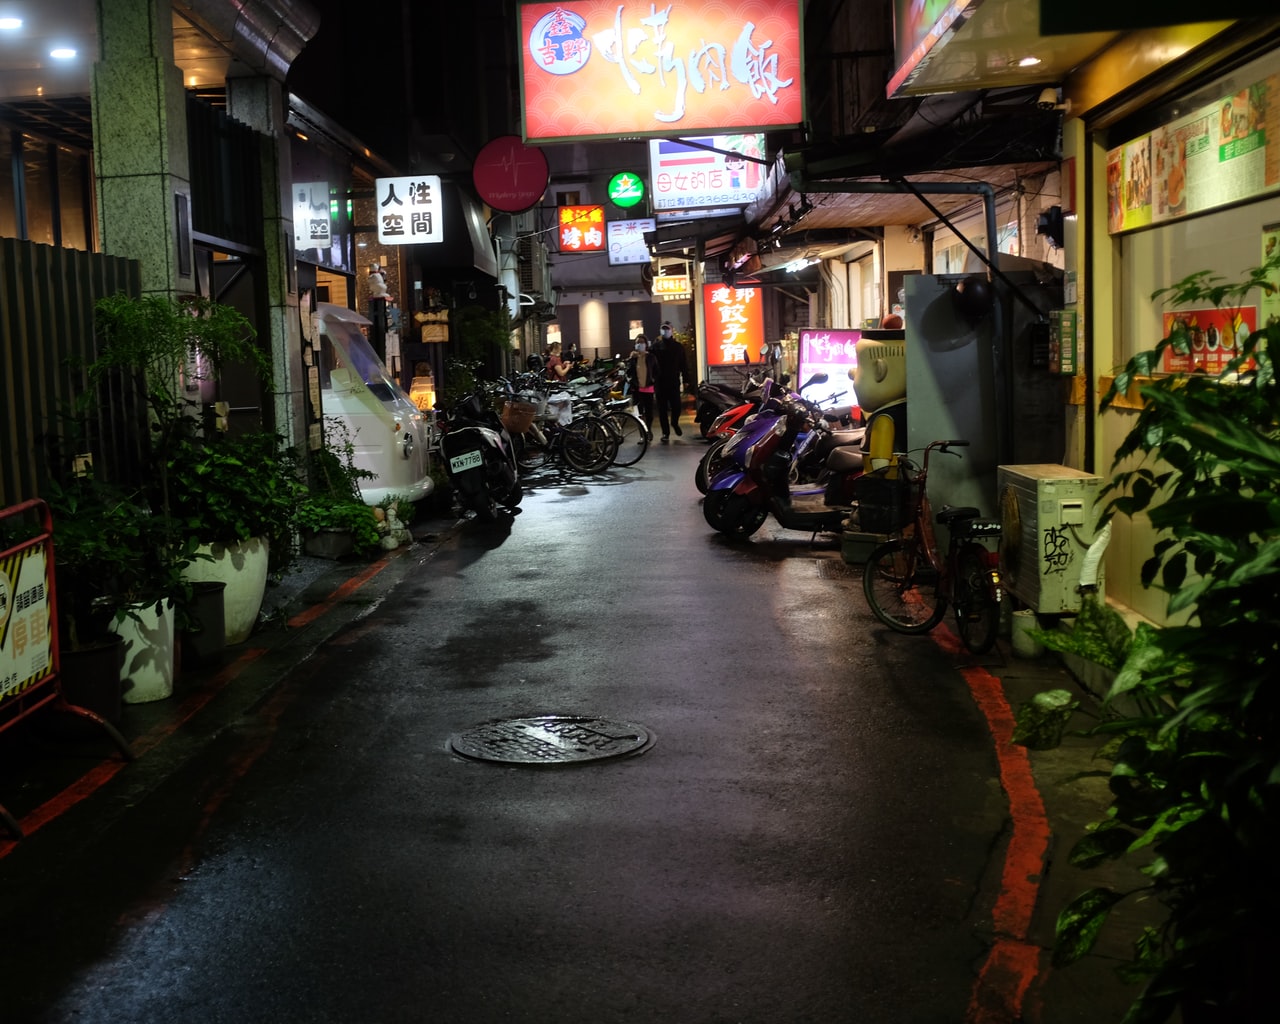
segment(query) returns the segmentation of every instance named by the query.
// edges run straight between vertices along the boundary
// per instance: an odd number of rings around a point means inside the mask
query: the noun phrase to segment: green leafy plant
[[[334,531],[350,533],[357,553],[364,553],[379,548],[381,537],[374,509],[360,501],[346,500],[329,495],[312,495],[302,500],[297,512],[297,521],[300,528],[317,532]]]
[[[58,597],[59,641],[65,649],[78,650],[99,643],[112,628],[130,614],[129,608],[171,598],[178,601],[186,597],[189,586],[182,577],[182,569],[194,558],[190,547],[172,547],[159,519],[134,496],[87,474],[64,481],[51,480],[44,493],[53,521],[55,583]]]
[[[167,467],[170,513],[175,534],[205,544],[237,544],[262,536],[268,539],[271,572],[282,572],[291,559],[298,503],[306,493],[298,452],[284,447],[283,438],[273,433],[258,432],[232,436],[215,433],[207,437],[188,436],[178,439],[169,449]]]
[[[1144,403],[1115,457],[1120,470],[1108,485],[1105,517],[1146,513],[1161,535],[1142,570],[1143,584],[1167,592],[1169,614],[1189,613],[1187,624],[1163,627],[1130,642],[1106,700],[1112,716],[1096,728],[1113,746],[1109,813],[1072,849],[1071,862],[1088,868],[1114,858],[1134,858],[1149,881],[1134,893],[1100,885],[1081,894],[1059,914],[1055,964],[1071,963],[1091,949],[1113,906],[1135,895],[1156,900],[1164,918],[1141,934],[1125,976],[1147,982],[1124,1021],[1163,1022],[1180,1008],[1189,1020],[1248,1022],[1271,1018],[1272,971],[1280,953],[1280,891],[1274,866],[1280,834],[1280,436],[1280,402],[1272,357],[1280,342],[1280,323],[1251,331],[1220,374],[1157,375],[1165,351],[1189,352],[1189,338],[1182,327],[1128,362],[1104,398],[1105,409],[1135,384]],[[1279,256],[1232,283],[1202,271],[1152,296],[1172,303],[1236,309],[1258,290],[1274,295]],[[1140,698],[1138,713],[1116,712],[1120,697]]]
[[[243,366],[265,380],[270,376],[270,361],[254,339],[252,325],[237,309],[204,298],[151,295],[136,298],[120,294],[102,298],[95,304],[95,326],[99,342],[98,356],[86,369],[91,386],[83,398],[82,409],[98,401],[98,389],[115,381],[136,381],[146,407],[147,429],[135,440],[142,455],[150,503],[166,533],[162,541],[170,547],[239,543],[259,536],[268,538],[272,572],[282,573],[293,556],[295,527],[292,519],[303,490],[299,455],[284,448],[281,437],[267,431],[232,436],[205,423],[191,394],[199,394],[199,382],[215,378],[229,365]]]
[[[325,444],[313,454],[311,462],[311,487],[296,509],[296,525],[304,531],[334,531],[350,533],[356,553],[364,554],[379,548],[381,538],[375,510],[363,501],[359,488],[359,480],[371,478],[376,474],[355,466],[354,444],[345,426],[337,423],[329,423]]]

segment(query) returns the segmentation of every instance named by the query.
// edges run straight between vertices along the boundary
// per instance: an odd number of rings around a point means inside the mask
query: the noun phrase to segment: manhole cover
[[[494,720],[476,725],[450,737],[450,746],[459,755],[478,760],[530,766],[572,764],[639,754],[653,745],[654,737],[650,731],[634,723],[588,717],[546,715],[533,717]]]

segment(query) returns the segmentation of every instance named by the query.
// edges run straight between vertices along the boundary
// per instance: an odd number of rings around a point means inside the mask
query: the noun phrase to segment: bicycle
[[[571,469],[587,474],[599,473],[612,466],[618,450],[618,437],[603,418],[593,413],[574,415],[564,423],[551,405],[551,414],[540,424],[534,424],[522,436],[516,452],[517,463],[522,471],[529,472],[541,469],[554,459],[561,461]]]
[[[926,491],[930,454],[970,445],[966,440],[933,441],[924,448],[920,467],[900,458],[898,479],[887,479],[879,472],[864,476],[863,494],[874,479],[893,496],[890,515],[892,531],[899,535],[872,550],[865,565],[863,583],[865,598],[878,620],[898,632],[918,635],[932,630],[945,616],[948,606],[953,606],[961,642],[974,654],[986,653],[994,644],[999,625],[1002,590],[997,553],[983,543],[1000,539],[1001,522],[981,517],[979,508],[944,506],[934,517]],[[949,530],[949,542],[945,557],[940,554],[933,525],[935,520]]]

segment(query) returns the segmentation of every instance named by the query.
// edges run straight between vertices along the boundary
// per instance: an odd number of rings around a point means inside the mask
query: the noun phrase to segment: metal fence
[[[111,429],[125,413],[108,394],[95,404],[96,412],[87,419],[71,416],[75,401],[88,386],[81,367],[94,357],[93,309],[98,298],[120,292],[136,296],[142,292],[138,261],[0,237],[0,508],[39,496],[51,473],[69,472],[71,459],[84,451],[119,467],[134,462],[134,453],[113,451],[130,433]]]

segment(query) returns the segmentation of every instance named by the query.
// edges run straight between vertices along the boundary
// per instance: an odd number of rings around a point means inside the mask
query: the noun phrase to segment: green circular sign
[[[608,198],[617,206],[626,208],[636,205],[644,198],[644,182],[640,176],[631,172],[624,171],[616,174],[609,181],[607,190]]]

